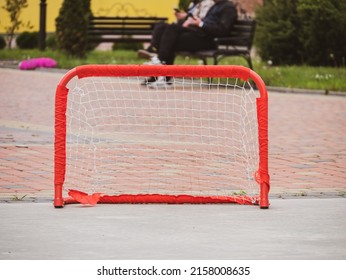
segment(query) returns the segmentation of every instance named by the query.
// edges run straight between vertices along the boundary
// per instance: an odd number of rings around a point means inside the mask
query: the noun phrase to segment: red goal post
[[[250,69],[242,66],[191,66],[183,65],[163,66],[141,65],[83,65],[75,68],[69,71],[61,80],[56,89],[55,112],[54,186],[55,190],[54,201],[54,206],[57,208],[63,207],[65,204],[77,202],[88,203],[88,199],[93,197],[81,191],[70,191],[69,194],[74,193],[71,198],[64,198],[64,186],[66,174],[67,154],[67,141],[66,137],[67,133],[67,124],[66,115],[69,93],[70,89],[66,86],[75,78],[80,80],[92,77],[148,77],[167,76],[182,79],[192,79],[196,78],[207,79],[213,79],[232,78],[241,80],[247,82],[246,86],[241,89],[234,89],[241,92],[247,87],[250,87],[252,91],[258,91],[259,95],[255,101],[257,114],[258,162],[257,170],[253,173],[254,181],[257,182],[259,191],[258,195],[253,196],[236,193],[224,195],[191,195],[182,193],[180,194],[157,194],[154,192],[146,194],[130,194],[122,193],[114,195],[103,194],[96,194],[97,199],[95,203],[214,203],[224,203],[257,204],[264,209],[269,207],[268,193],[270,188],[268,166],[268,96],[265,84],[259,75]],[[79,195],[84,196],[84,200],[77,200]],[[252,88],[253,83],[248,82],[253,81],[256,86]],[[209,85],[210,89],[214,86]]]

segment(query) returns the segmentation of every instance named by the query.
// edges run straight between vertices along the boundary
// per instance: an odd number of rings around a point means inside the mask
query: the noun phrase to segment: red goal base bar
[[[231,204],[229,203],[245,205],[260,205],[260,200],[259,196],[254,197],[252,196],[237,195],[231,196],[203,196],[181,195],[148,194],[139,194],[133,195],[129,194],[115,195],[101,195],[100,193],[96,193],[89,195],[86,193],[75,190],[68,190],[69,197],[64,199],[63,204],[73,204],[80,203],[84,205],[107,204]],[[268,208],[266,205],[260,208]]]

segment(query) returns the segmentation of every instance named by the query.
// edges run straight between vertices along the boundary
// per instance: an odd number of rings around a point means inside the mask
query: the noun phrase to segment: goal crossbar
[[[123,193],[114,195],[102,194],[97,196],[96,203],[173,203],[177,204],[188,203],[228,203],[251,204],[259,205],[261,208],[265,209],[269,207],[268,193],[270,188],[268,166],[268,96],[265,84],[259,75],[251,69],[240,66],[191,66],[183,65],[163,66],[141,65],[83,65],[75,68],[69,71],[61,80],[58,85],[56,90],[55,111],[55,122],[54,185],[55,190],[54,201],[54,206],[58,208],[62,207],[66,204],[84,201],[77,198],[81,195],[86,198],[92,197],[92,195],[77,191],[78,195],[73,195],[67,198],[63,195],[66,172],[66,145],[67,147],[66,130],[67,124],[66,115],[69,92],[68,84],[75,78],[80,79],[84,79],[90,77],[147,77],[168,76],[174,78],[230,78],[239,79],[245,81],[253,81],[256,89],[259,93],[259,97],[256,97],[258,150],[258,165],[257,169],[254,173],[254,179],[258,185],[259,191],[258,195],[253,196],[245,194],[234,193],[225,195],[202,195],[174,194],[160,194],[155,192],[148,194],[129,194]]]

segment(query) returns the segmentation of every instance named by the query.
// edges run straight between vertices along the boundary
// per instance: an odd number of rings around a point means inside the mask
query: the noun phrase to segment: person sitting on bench
[[[192,17],[199,18],[203,20],[209,10],[214,4],[214,0],[192,0],[186,12],[178,9],[174,9],[174,14],[176,18],[176,22],[172,24],[175,24],[187,27],[187,18]],[[165,30],[170,24],[162,21],[155,24],[153,29],[151,42],[149,46],[145,49],[141,49],[137,52],[139,57],[149,59],[156,55],[160,44],[161,38]]]
[[[237,12],[236,7],[230,0],[213,0],[215,3],[210,9],[203,20],[197,17],[189,17],[182,26],[175,24],[168,25],[161,37],[157,55],[153,56],[147,64],[156,65],[164,64],[167,65],[172,65],[174,62],[176,52],[185,51],[194,52],[204,50],[215,49],[216,47],[214,41],[214,37],[224,37],[228,36],[230,29],[237,19]],[[149,77],[142,83],[143,85],[160,86],[170,84],[170,77]]]

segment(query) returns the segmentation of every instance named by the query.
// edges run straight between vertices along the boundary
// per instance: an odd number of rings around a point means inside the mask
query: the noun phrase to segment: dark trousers
[[[184,28],[182,26],[175,24],[166,25],[161,31],[162,35],[159,41],[158,54],[158,58],[164,63],[171,66],[174,62],[176,52],[183,51],[188,51],[193,52],[203,50],[215,49],[215,45],[212,38],[208,36],[200,29]]]
[[[169,25],[168,23],[162,21],[155,24],[153,29],[151,42],[151,46],[157,49],[158,50],[160,46],[160,42],[163,34],[165,30]]]

